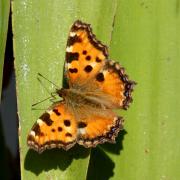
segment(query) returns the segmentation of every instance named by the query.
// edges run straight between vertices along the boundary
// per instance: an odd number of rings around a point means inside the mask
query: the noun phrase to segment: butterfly
[[[77,20],[75,21],[70,30],[67,43],[64,72],[68,87],[66,88],[57,89],[56,93],[63,99],[55,103],[44,112],[35,123],[29,133],[27,139],[28,146],[40,153],[47,149],[56,148],[63,148],[64,150],[68,150],[77,143],[87,148],[94,147],[105,142],[115,143],[115,139],[119,132],[123,127],[123,123],[124,121],[122,117],[117,116],[113,109],[127,109],[132,101],[132,96],[131,96],[135,82],[130,80],[125,72],[124,68],[118,63],[108,58],[108,51],[107,47],[99,41],[93,33],[90,25]]]

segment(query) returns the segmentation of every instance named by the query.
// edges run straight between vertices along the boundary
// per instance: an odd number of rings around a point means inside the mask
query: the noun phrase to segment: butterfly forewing
[[[83,23],[80,21],[76,21],[71,28],[67,44],[66,53],[66,61],[65,65],[66,73],[68,77],[70,85],[71,85],[78,82],[78,83],[82,83],[87,80],[90,79],[95,76],[105,63],[105,59],[108,57],[107,47],[97,40],[95,36],[92,32],[91,28],[89,24]]]

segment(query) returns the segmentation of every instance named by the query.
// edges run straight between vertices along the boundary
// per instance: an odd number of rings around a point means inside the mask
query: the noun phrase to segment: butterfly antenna
[[[39,77],[37,77],[38,80],[42,87],[46,90],[49,95],[50,93],[50,96],[36,103],[32,104],[32,108],[33,107],[47,100],[52,98],[55,99],[56,99],[57,92],[50,92],[46,86],[44,85]],[[38,75],[39,76],[46,80],[55,86],[58,87],[59,90],[59,88],[56,84],[49,80],[41,74],[39,72]]]
[[[51,96],[49,97],[48,97],[36,103],[32,104],[32,108],[33,107],[49,99],[53,97]]]
[[[42,75],[43,74],[38,73],[39,76],[43,78],[47,81],[54,85],[55,86],[59,89],[59,86],[58,86],[53,82],[48,79]]]
[[[37,79],[41,85],[46,91],[46,92],[52,96],[53,98],[54,96],[48,89],[42,82],[40,78],[38,77]]]

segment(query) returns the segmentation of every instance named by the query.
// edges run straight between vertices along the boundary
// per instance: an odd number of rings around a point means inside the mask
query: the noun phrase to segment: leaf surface
[[[76,0],[66,1],[53,0],[55,1],[41,0],[38,1],[34,0],[25,1],[17,0],[12,2],[13,18],[14,50],[16,75],[17,93],[18,109],[20,132],[19,136],[21,163],[21,173],[22,179],[73,179],[83,180],[86,179],[87,172],[89,161],[90,150],[84,148],[76,147],[67,152],[58,149],[47,151],[40,155],[33,151],[28,149],[26,142],[26,138],[29,131],[33,124],[37,119],[51,103],[47,101],[38,105],[42,110],[32,110],[31,105],[49,96],[48,92],[41,85],[37,80],[37,73],[41,73],[48,79],[52,81],[60,87],[62,86],[63,69],[66,44],[68,32],[73,22],[78,19],[91,24],[96,35],[100,39],[106,44],[110,43],[113,20],[116,7],[116,1],[109,0],[105,2],[102,0],[97,1],[93,0],[89,1],[80,1]],[[43,84],[51,93],[54,89],[53,86],[44,80]]]

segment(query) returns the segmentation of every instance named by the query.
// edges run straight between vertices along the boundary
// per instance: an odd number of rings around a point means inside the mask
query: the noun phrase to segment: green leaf
[[[3,70],[4,60],[4,56],[6,44],[7,35],[8,27],[9,14],[10,8],[10,2],[6,0],[2,0],[1,2],[0,0],[0,96],[1,94],[2,83],[3,75]]]
[[[119,0],[118,5],[110,49],[112,59],[119,59],[121,64],[127,69],[128,75],[139,84],[135,88],[134,97],[134,101],[129,110],[123,114],[125,119],[125,129],[127,133],[124,135],[123,146],[120,152],[116,153],[108,152],[109,157],[114,162],[115,166],[113,170],[114,174],[111,179],[132,180],[146,179],[151,180],[180,179],[180,173],[179,169],[180,165],[180,145],[179,141],[180,137],[180,130],[179,132],[180,123],[179,119],[180,115],[180,93],[180,77],[179,72],[180,60],[180,38],[179,34],[180,28],[180,1],[159,0],[153,1],[148,0],[144,1],[139,0],[133,1]]]
[[[14,48],[15,64],[16,76],[18,109],[20,132],[19,136],[21,164],[21,173],[22,179],[74,179],[82,180],[86,179],[90,150],[85,148],[75,147],[71,150],[67,152],[55,149],[56,150],[47,151],[40,155],[33,151],[28,149],[26,142],[26,138],[29,131],[33,124],[44,111],[45,110],[32,110],[31,105],[49,96],[47,92],[37,80],[37,73],[41,73],[47,78],[61,87],[62,83],[64,59],[67,37],[70,27],[75,20],[79,19],[88,23],[92,24],[93,29],[99,39],[101,39],[104,43],[109,44],[110,42],[113,20],[117,4],[115,0],[113,1],[109,0],[104,2],[103,0],[80,1],[76,0],[66,1],[53,0],[55,1],[41,0],[38,1],[34,0],[25,1],[17,0],[12,2],[13,20]],[[54,91],[52,85],[44,81],[43,84],[50,92]],[[38,105],[41,108],[45,109],[52,104],[47,101]]]
[[[179,101],[180,79],[178,70],[180,63],[179,59],[180,41],[179,33],[180,27],[180,18],[179,16],[180,4],[178,0],[169,1],[167,0],[142,0],[128,1],[124,0],[110,1],[97,0],[83,1],[78,0],[66,1],[49,1],[45,0],[35,1],[36,0],[24,1],[17,0],[13,2],[13,25],[15,62],[17,86],[18,108],[21,128],[19,137],[21,150],[21,171],[23,179],[85,179],[88,171],[87,179],[96,179],[100,180],[111,179],[133,180],[146,179],[164,180],[169,179],[180,179],[179,163],[180,155],[179,153],[180,145],[179,141],[180,133],[179,129],[180,125],[179,116],[180,103]],[[28,151],[26,143],[26,136],[33,123],[43,111],[31,111],[31,105],[48,96],[48,93],[41,86],[36,79],[36,74],[40,72],[61,87],[62,81],[64,58],[67,36],[70,26],[77,18],[88,23],[92,24],[93,29],[98,38],[110,46],[110,54],[111,59],[118,60],[125,68],[130,77],[138,83],[133,94],[134,101],[127,112],[119,111],[117,113],[125,118],[125,129],[121,131],[117,139],[117,143],[113,145],[109,144],[102,145],[92,150],[91,157],[88,149],[81,148],[77,146],[66,152],[56,149],[47,151],[40,155],[33,151]],[[51,103],[47,102],[39,105],[46,109]],[[50,85],[43,82],[50,92],[54,89]]]

